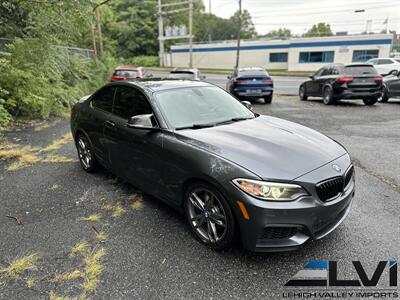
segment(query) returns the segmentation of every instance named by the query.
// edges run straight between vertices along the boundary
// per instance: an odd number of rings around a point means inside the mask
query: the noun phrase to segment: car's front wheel
[[[184,198],[184,204],[185,214],[193,234],[199,241],[215,250],[222,250],[232,245],[236,235],[236,228],[234,216],[227,202],[220,192],[212,186],[202,182],[198,182],[190,185],[187,189]]]
[[[98,163],[94,155],[94,154],[91,143],[85,135],[81,133],[79,133],[76,138],[75,141],[76,146],[78,153],[78,157],[82,167],[86,172],[94,172],[98,167]]]
[[[309,98],[308,97],[305,92],[305,88],[302,84],[302,86],[300,86],[299,91],[299,96],[300,100],[305,101]]]
[[[370,106],[375,104],[378,100],[378,98],[374,97],[370,98],[367,98],[363,99],[364,104]]]

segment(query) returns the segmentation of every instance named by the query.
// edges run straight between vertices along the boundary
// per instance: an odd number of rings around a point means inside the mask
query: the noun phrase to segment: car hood
[[[265,180],[277,179],[289,181],[324,165],[347,153],[343,147],[328,137],[316,131],[296,123],[277,118],[265,116],[260,116],[253,119],[214,127],[195,130],[184,130],[176,132],[177,138],[184,142],[200,148],[231,161],[254,173]]]

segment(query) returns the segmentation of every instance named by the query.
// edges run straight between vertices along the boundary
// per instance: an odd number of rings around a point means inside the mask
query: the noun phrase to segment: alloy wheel
[[[221,200],[211,191],[205,187],[201,187],[192,190],[188,195],[189,199],[187,207],[190,223],[196,234],[205,242],[211,244],[217,243],[223,239],[227,232],[227,218],[226,213],[221,203]]]
[[[78,152],[79,158],[84,168],[84,169],[88,169],[91,167],[92,159],[92,154],[90,146],[86,139],[82,136],[78,138],[77,143]]]

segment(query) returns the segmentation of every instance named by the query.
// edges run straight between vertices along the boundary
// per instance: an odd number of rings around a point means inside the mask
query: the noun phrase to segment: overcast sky
[[[332,1],[322,0],[281,0],[277,1],[259,0],[242,0],[242,6],[250,12],[257,31],[258,33],[262,34],[281,27],[286,27],[292,30],[293,33],[300,34],[304,32],[315,23],[320,22],[328,22],[331,26],[333,31],[346,31],[350,33],[359,33],[366,30],[367,20],[372,20],[369,25],[373,32],[379,32],[387,26],[383,24],[388,17],[389,21],[389,29],[400,32],[400,0],[336,0]],[[229,18],[238,8],[238,0],[211,0],[211,9],[212,13],[224,18]],[[209,0],[203,0],[206,10],[209,11]],[[359,10],[364,8],[365,12],[355,13],[354,10]]]

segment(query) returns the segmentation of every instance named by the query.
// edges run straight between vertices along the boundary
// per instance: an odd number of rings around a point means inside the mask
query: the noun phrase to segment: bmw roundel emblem
[[[334,164],[333,163],[332,168],[337,172],[341,172],[341,169],[338,165]]]

